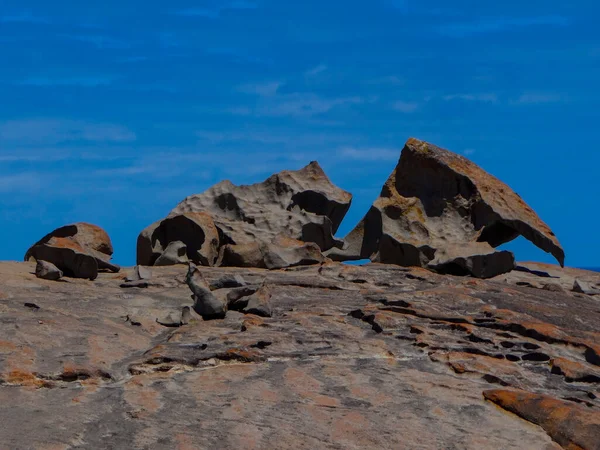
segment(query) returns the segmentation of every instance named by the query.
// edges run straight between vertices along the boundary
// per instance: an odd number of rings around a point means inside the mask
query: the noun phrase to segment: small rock
[[[559,292],[564,293],[566,292],[564,288],[560,285],[556,283],[545,283],[543,287],[544,290],[552,292]]]
[[[24,306],[29,308],[35,311],[37,311],[41,308],[39,306],[34,303],[24,303]]]
[[[592,288],[590,284],[581,280],[577,279],[575,279],[572,291],[579,293],[582,293],[588,295],[600,295],[600,290]]]
[[[174,313],[169,313],[169,315],[165,318],[161,320],[160,321],[157,317],[156,322],[163,326],[173,328],[179,327],[181,326],[181,322],[180,317],[175,317]]]
[[[53,264],[47,261],[39,260],[37,262],[35,274],[37,278],[55,281],[59,280],[63,276],[63,272],[59,269]]]
[[[180,264],[188,264],[187,250],[187,246],[183,242],[179,241],[175,241],[170,243],[165,250],[161,255],[156,261],[154,265],[157,266],[168,266]]]
[[[193,309],[206,320],[216,319],[225,317],[227,310],[227,304],[214,296],[211,292],[204,278],[201,273],[195,265],[190,263],[188,273],[186,277],[186,282],[193,294],[194,302]]]
[[[237,288],[245,286],[248,284],[241,275],[237,274],[233,275],[234,274],[228,274],[214,281],[210,285],[210,290],[215,290],[229,288]]]
[[[263,317],[272,317],[272,311],[270,303],[270,299],[272,295],[268,287],[267,286],[263,286],[256,292],[249,297],[248,296],[247,306],[243,310],[244,313],[257,315]]]
[[[191,323],[193,322],[191,321],[197,320],[201,318],[199,315],[197,315],[193,308],[188,306],[186,306],[182,308],[181,322],[182,325],[187,325]]]
[[[139,265],[135,266],[131,275],[126,278],[126,281],[130,282],[144,280],[148,280],[152,278],[152,271],[147,267]]]
[[[128,281],[120,285],[121,288],[140,288],[140,289],[144,288],[148,288],[151,284],[147,281],[143,280],[139,280],[137,281]]]

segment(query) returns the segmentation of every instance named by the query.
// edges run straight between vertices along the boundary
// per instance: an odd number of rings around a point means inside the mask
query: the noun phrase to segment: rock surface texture
[[[63,272],[58,269],[55,265],[46,261],[38,260],[36,266],[35,273],[36,277],[47,280],[51,280],[56,281],[63,277]]]
[[[158,265],[171,265],[191,261],[197,264],[208,266],[213,266],[218,255],[219,237],[217,230],[210,215],[200,212],[189,212],[189,213],[173,215],[165,219],[152,224],[140,233],[137,243],[137,264],[144,266],[151,266],[161,260]],[[185,245],[185,261],[180,254],[175,258],[168,256],[172,249],[168,253],[169,243],[180,242]],[[167,256],[162,256],[167,252]]]
[[[68,277],[95,279],[100,269],[113,272],[119,272],[120,268],[110,262],[113,252],[113,248],[108,234],[98,226],[86,223],[77,223],[59,228],[48,234],[29,249],[25,256],[25,260],[47,261],[54,265]]]
[[[442,275],[423,269],[373,263],[362,267],[328,263],[282,270],[199,267],[200,279],[188,280],[186,266],[153,267],[151,283],[146,289],[120,287],[126,275],[101,273],[94,282],[72,278],[60,283],[35,278],[35,263],[0,263],[0,447],[12,449],[60,449],[120,448],[143,449],[264,448],[483,449],[599,449],[600,397],[600,305],[598,297],[570,291],[576,279],[593,287],[600,283],[600,274],[543,264],[519,264],[515,271],[485,280]],[[212,298],[236,306],[219,319],[206,321],[195,314],[187,280],[196,287],[195,297]],[[251,314],[270,312],[270,318]]]
[[[235,259],[236,263],[244,266],[276,268],[323,261],[321,252],[341,244],[334,235],[350,206],[352,195],[334,186],[317,163],[313,162],[299,171],[284,171],[273,175],[263,182],[246,186],[236,186],[226,180],[214,186],[202,194],[190,196],[180,203],[165,220],[153,224],[143,231],[138,238],[137,263],[143,265],[154,265],[171,242],[180,241],[186,244],[188,260],[207,267],[219,264],[232,265],[228,255]],[[217,259],[220,248],[222,256],[226,246],[225,258]],[[296,243],[300,240],[307,245]]]
[[[564,253],[554,233],[516,193],[503,183],[463,157],[417,139],[408,139],[397,166],[384,185],[380,195],[359,225],[346,236],[343,250],[333,248],[327,256],[339,261],[364,259],[407,266],[429,267],[443,273],[468,274],[478,277],[487,278],[509,271],[514,267],[506,252],[495,252],[495,248],[522,235],[543,250],[552,254],[560,264],[564,265]]]

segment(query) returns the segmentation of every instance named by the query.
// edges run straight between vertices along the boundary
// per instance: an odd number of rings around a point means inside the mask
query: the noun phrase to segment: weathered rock
[[[271,292],[267,285],[263,285],[258,289],[252,289],[246,288],[246,293],[240,289],[235,292],[229,292],[228,299],[229,309],[259,316],[266,317],[272,317],[272,309],[270,304]],[[241,296],[238,294],[248,294],[250,295]]]
[[[67,238],[52,237],[41,245],[36,245],[29,250],[28,255],[38,261],[42,260],[51,262],[64,273],[67,277],[81,278],[93,280],[97,278],[98,272],[98,260],[79,244],[74,240]]]
[[[166,266],[182,264],[188,264],[187,248],[186,244],[180,241],[172,241],[154,263],[155,266]]]
[[[556,399],[546,395],[533,394],[529,392],[508,390],[490,390],[484,392],[484,397],[518,416],[543,428],[552,438],[566,449],[575,449],[596,450],[600,449],[600,414],[595,411],[591,411],[574,403]]]
[[[558,357],[551,360],[550,364],[552,368],[552,373],[564,376],[567,382],[575,382],[600,383],[600,368],[595,368],[591,365],[580,362],[574,361],[562,357]]]
[[[243,312],[247,314],[252,314],[257,315],[263,317],[272,317],[272,309],[270,303],[270,299],[272,295],[270,289],[266,286],[262,286],[259,290],[249,297],[248,298],[247,306],[244,308]]]
[[[427,268],[431,269],[442,274],[448,274],[461,276],[470,275],[479,278],[491,278],[504,273],[509,272],[514,269],[515,265],[514,255],[508,251],[496,251],[486,243],[474,243],[467,245],[453,245],[436,250],[434,259],[427,264]]]
[[[454,258],[463,258],[459,265],[480,264],[473,261],[473,244],[486,243],[495,248],[522,235],[542,249],[554,255],[562,266],[564,262],[564,253],[556,237],[549,228],[519,196],[503,183],[463,157],[416,139],[409,139],[404,147],[398,165],[385,184],[379,197],[357,227],[346,236],[343,250],[335,248],[325,255],[339,261],[371,258],[380,262],[411,266],[427,267],[435,259],[439,251],[451,252]],[[495,255],[486,249],[482,255],[484,260],[493,261],[486,275],[512,269],[506,254]],[[447,257],[438,256],[438,261],[447,261],[442,267],[452,262]],[[467,250],[463,256],[457,251],[463,245]],[[440,265],[434,262],[432,268]]]
[[[210,286],[211,291],[214,290],[232,288],[237,288],[245,286],[248,284],[241,275],[237,274],[232,275],[227,275],[211,283]]]
[[[95,279],[99,270],[106,270],[119,273],[120,267],[110,262],[113,251],[110,239],[105,231],[99,227],[88,223],[77,223],[59,228],[48,234],[29,249],[25,256],[25,262],[32,259],[49,261],[63,271],[65,275],[70,277]],[[95,260],[95,265],[84,256],[89,256]]]
[[[209,214],[217,227],[221,238],[221,245],[231,244],[240,245],[252,244],[258,241],[268,243],[280,235],[303,241],[316,243],[321,250],[327,250],[340,243],[333,237],[351,204],[352,195],[333,185],[316,161],[297,171],[284,171],[273,175],[262,183],[246,186],[236,186],[226,180],[212,187],[204,193],[188,197],[174,209],[169,217],[192,212],[204,212]]]
[[[193,309],[206,320],[221,318],[225,317],[227,310],[227,304],[216,297],[212,293],[202,274],[197,267],[190,263],[186,278],[186,282],[193,294],[194,304]]]
[[[143,293],[121,290],[122,278],[101,272],[95,282],[49,283],[36,279],[32,263],[0,263],[0,443],[10,449],[79,447],[84,448],[299,448],[428,448],[558,450],[560,446],[545,430],[485,400],[481,392],[502,387],[549,396],[570,406],[549,418],[556,423],[565,423],[572,436],[590,436],[589,429],[571,412],[583,409],[591,421],[600,416],[600,384],[594,377],[600,368],[600,311],[596,297],[578,296],[515,285],[515,281],[536,285],[550,281],[570,290],[576,277],[596,286],[600,281],[598,273],[543,264],[521,263],[529,271],[514,271],[489,280],[459,278],[419,268],[373,263],[357,266],[333,263],[282,270],[199,267],[208,286],[225,277],[242,276],[249,286],[219,289],[212,294],[239,298],[251,296],[260,286],[268,285],[271,318],[229,311],[224,319],[204,321],[190,308],[189,286],[181,282],[187,268],[179,266],[157,268]]]
[[[304,242],[279,236],[269,243],[259,242],[255,242],[247,244],[233,245],[225,245],[221,250],[219,257],[218,265],[226,267],[251,267],[273,269],[277,269],[305,265],[311,265],[323,263],[326,259],[322,254],[319,248],[315,243],[309,242]]]
[[[133,268],[132,274],[127,277],[126,281],[131,281],[150,280],[152,277],[152,272],[150,268],[143,266],[138,265]]]
[[[43,279],[54,281],[58,280],[63,277],[63,272],[57,268],[54,264],[42,260],[38,260],[37,263],[35,273],[36,277]]]
[[[573,291],[578,293],[582,293],[588,295],[600,295],[600,289],[596,289],[594,288],[588,283],[584,281],[579,279],[575,279],[573,286]]]
[[[142,231],[138,237],[137,244],[137,265],[153,266],[167,248],[170,243],[177,241],[183,242],[186,246],[187,258],[197,264],[207,266],[213,266],[218,255],[219,239],[218,232],[210,215],[199,212],[191,212],[183,214],[173,215],[163,220],[154,223]]]

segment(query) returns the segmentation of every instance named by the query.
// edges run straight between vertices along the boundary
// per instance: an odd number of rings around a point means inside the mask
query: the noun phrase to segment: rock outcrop
[[[139,235],[137,249],[137,263],[143,265],[155,265],[170,243],[181,240],[187,247],[187,258],[194,263],[205,266],[222,265],[237,265],[245,267],[276,268],[318,263],[324,260],[321,252],[341,244],[334,235],[350,206],[352,196],[332,184],[318,163],[313,162],[299,171],[284,171],[273,175],[263,182],[246,186],[236,186],[226,180],[212,187],[204,193],[188,197],[177,206],[166,219],[152,224]]]
[[[98,226],[86,223],[77,223],[59,228],[48,234],[29,249],[25,256],[25,260],[47,261],[53,264],[68,277],[95,279],[99,270],[104,271],[119,272],[120,268],[110,262],[113,252],[112,244],[107,233]]]
[[[248,244],[256,241],[269,242],[280,235],[307,242],[315,242],[324,252],[338,244],[333,235],[337,230],[350,206],[352,195],[334,186],[316,161],[297,171],[283,171],[273,175],[263,182],[245,186],[236,186],[226,180],[212,187],[203,194],[193,195],[182,201],[172,212],[170,216],[192,212],[204,212],[210,214],[221,235],[221,245],[230,244]]]
[[[407,266],[427,267],[446,273],[491,277],[512,270],[511,258],[505,252],[495,253],[495,248],[522,235],[543,250],[550,253],[563,265],[564,252],[553,232],[518,195],[503,183],[464,157],[419,140],[409,139],[404,148],[397,166],[385,184],[379,197],[359,225],[345,237],[343,250],[335,248],[326,254],[331,258],[340,261],[364,259]]]
[[[200,265],[213,266],[218,256],[219,236],[213,221],[210,215],[202,212],[190,212],[182,214],[172,215],[165,219],[152,224],[140,233],[137,243],[137,265],[152,266],[160,259],[159,265],[186,263],[188,260]],[[176,241],[185,244],[185,258],[177,252],[182,248],[179,244],[177,249],[168,246]]]
[[[597,297],[570,291],[575,279],[593,286],[600,284],[600,274],[545,264],[520,263],[518,270],[487,280],[441,275],[422,268],[373,263],[358,267],[336,263],[277,270],[249,268],[200,267],[201,279],[194,270],[188,286],[185,266],[154,267],[148,288],[120,288],[123,277],[101,272],[94,284],[81,281],[59,283],[34,277],[35,263],[1,263],[0,268],[0,447],[11,449],[48,448],[182,449],[191,448],[326,448],[527,449],[542,450],[575,449],[598,450],[600,411],[600,310]],[[190,299],[191,287],[201,314],[208,301],[215,302],[219,318],[207,321],[197,316]],[[542,289],[550,280],[560,291]],[[232,306],[223,316],[224,298]]]

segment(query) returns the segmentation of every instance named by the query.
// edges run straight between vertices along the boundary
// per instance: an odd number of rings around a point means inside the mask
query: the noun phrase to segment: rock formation
[[[316,161],[311,163],[298,171],[283,171],[273,175],[263,182],[246,186],[236,186],[226,180],[212,187],[203,194],[193,195],[182,201],[172,212],[170,216],[191,212],[204,212],[209,214],[219,230],[221,245],[232,244],[246,244],[258,241],[269,242],[281,235],[306,242],[315,242],[324,252],[338,244],[333,235],[337,230],[350,206],[352,195],[334,186]]]
[[[188,260],[200,265],[213,266],[218,255],[219,237],[217,230],[210,215],[202,212],[188,212],[188,213],[172,215],[165,219],[152,224],[140,233],[137,243],[137,264],[145,266],[151,266],[156,264],[157,260],[161,259],[160,265],[186,263]],[[179,241],[187,247],[185,251],[186,259],[181,255],[171,255],[178,250],[172,248],[165,254],[170,244]],[[179,244],[178,249],[182,249]]]
[[[114,251],[108,234],[98,226],[86,223],[77,223],[59,228],[48,234],[29,249],[24,257],[26,261],[33,259],[38,261],[42,260],[52,263],[68,277],[95,279],[100,269],[118,273],[120,267],[109,262]]]
[[[491,277],[511,270],[514,266],[507,252],[495,252],[495,248],[522,235],[543,250],[552,254],[560,264],[564,264],[564,253],[554,233],[516,193],[503,183],[463,157],[422,141],[409,139],[404,148],[397,166],[383,187],[380,196],[357,227],[346,236],[343,250],[333,248],[326,256],[339,261],[364,259],[401,265],[428,267],[444,273],[468,274],[480,277]]]
[[[227,311],[227,304],[214,296],[210,290],[209,287],[201,273],[195,265],[190,264],[186,278],[186,282],[192,292],[194,303],[193,307],[194,311],[206,320],[221,318],[224,318]]]
[[[2,448],[15,449],[75,447],[85,449],[294,448],[522,449],[545,450],[574,449],[598,450],[600,415],[600,312],[598,297],[570,291],[576,279],[593,287],[600,283],[600,274],[544,264],[525,264],[510,273],[487,280],[442,275],[420,268],[375,263],[355,267],[334,262],[279,270],[247,268],[201,267],[202,279],[193,270],[191,286],[185,283],[187,266],[153,267],[151,283],[144,289],[120,287],[124,277],[102,272],[94,283],[82,281],[59,283],[34,277],[35,263],[0,263],[0,268],[0,443]],[[204,321],[190,307],[190,286],[197,299],[194,306],[204,313],[207,299],[216,304],[222,318]],[[233,305],[224,317],[221,310],[225,297]],[[560,290],[543,289],[550,281]]]
[[[38,260],[36,266],[35,273],[36,277],[47,280],[51,280],[56,281],[63,277],[63,272],[58,269],[55,265],[46,261]]]
[[[221,255],[218,264],[277,268],[323,261],[321,252],[342,244],[333,237],[351,204],[351,195],[333,185],[316,161],[307,166],[297,171],[284,171],[273,175],[263,182],[247,186],[236,186],[228,181],[223,181],[201,194],[188,197],[175,208],[167,218],[150,226],[141,233],[138,239],[137,262],[143,265],[154,265],[171,242],[180,241],[186,244],[188,260],[204,266],[213,266],[221,249]]]
[[[304,242],[279,236],[272,242],[257,242],[235,245],[226,245],[222,247],[217,265],[227,267],[251,267],[273,269],[277,269],[289,267],[318,264],[326,261],[316,243],[308,242]]]

